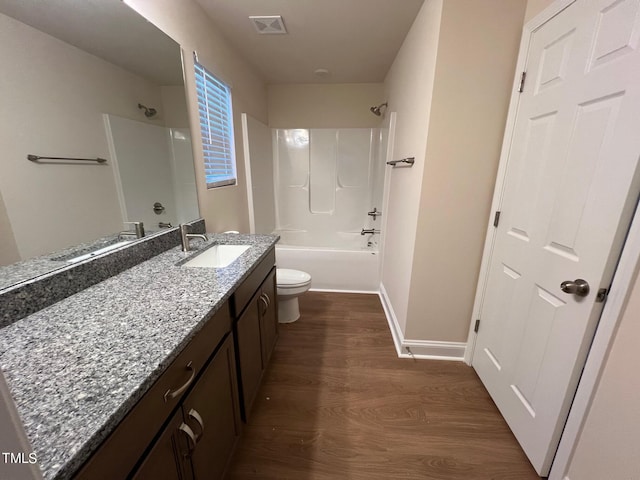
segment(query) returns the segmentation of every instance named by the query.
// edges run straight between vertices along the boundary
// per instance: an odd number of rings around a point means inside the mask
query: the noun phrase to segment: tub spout
[[[364,227],[361,231],[361,235],[363,236],[369,234],[379,234],[380,232],[380,230],[370,229],[364,229]]]

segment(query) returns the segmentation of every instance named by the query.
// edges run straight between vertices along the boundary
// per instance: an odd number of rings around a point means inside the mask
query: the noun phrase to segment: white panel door
[[[539,475],[547,475],[603,305],[596,301],[597,289],[609,287],[638,194],[638,161],[640,154],[640,55],[638,48],[640,29],[640,0],[578,0],[531,34],[528,52],[526,84],[520,98],[502,191],[501,216],[495,237],[475,351],[472,363]],[[586,279],[591,291],[584,297],[562,291],[561,282]]]

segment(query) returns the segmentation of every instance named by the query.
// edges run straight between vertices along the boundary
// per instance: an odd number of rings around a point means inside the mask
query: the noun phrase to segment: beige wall
[[[466,341],[482,254],[508,107],[511,95],[526,0],[484,0],[480,2],[465,0],[446,0],[444,4],[440,32],[435,79],[422,186],[405,337],[414,339],[462,342]]]
[[[204,179],[202,145],[197,131],[193,132],[198,194],[201,215],[205,218],[208,231],[237,230],[248,233],[249,228],[245,173],[241,129],[241,113],[245,112],[267,124],[267,98],[266,87],[262,79],[254,70],[228,43],[216,30],[201,7],[192,0],[126,0],[125,2],[179,43],[184,50],[186,87],[188,95],[189,113],[192,125],[199,125],[193,68],[193,50],[198,53],[199,61],[215,74],[230,85],[232,89],[236,148],[235,152],[238,172],[238,185],[207,190]]]
[[[190,128],[189,119],[185,93],[185,89],[183,85],[177,86],[164,86],[160,87],[162,102],[162,116],[165,126],[171,128]]]
[[[640,478],[640,456],[637,449],[640,444],[640,376],[637,372],[637,346],[640,335],[640,284],[636,278],[631,294],[603,370],[582,431],[580,435],[566,476],[571,480],[634,479]]]
[[[384,83],[366,83],[364,84],[287,84],[269,85],[268,93],[269,127],[274,128],[345,128],[356,127],[367,128],[380,127],[382,118],[374,116],[369,110],[371,106],[378,105],[385,101]]]
[[[381,281],[400,327],[404,331],[406,321],[420,196],[425,163],[426,139],[429,123],[437,55],[439,30],[443,0],[426,0],[414,22],[385,80],[385,84],[389,105],[388,112],[397,112],[393,158],[415,157],[415,165],[411,168],[400,168],[388,170],[388,201],[384,211],[385,219],[384,244]]]
[[[140,120],[145,119],[137,107],[138,102],[157,106],[162,104],[159,87],[124,70],[6,16],[0,14],[0,57],[9,68],[4,68],[0,77],[0,91],[11,93],[3,95],[0,131],[3,136],[0,164],[0,188],[21,258],[26,259],[119,231],[123,228],[112,165],[53,165],[35,164],[26,160],[27,153],[45,156],[97,157],[110,158],[102,113],[109,113]],[[152,123],[162,123],[160,118]]]
[[[524,22],[526,23],[548,6],[554,1],[552,0],[528,0],[525,15]]]
[[[398,112],[393,158],[416,157],[414,168],[389,170],[390,186],[382,272],[382,282],[405,338],[412,340],[464,342],[467,335],[507,111],[525,8],[526,0],[491,0],[480,2],[464,0],[426,0],[386,79],[391,111]]]
[[[20,258],[12,229],[6,210],[3,198],[0,191],[0,266],[12,264],[20,260]]]

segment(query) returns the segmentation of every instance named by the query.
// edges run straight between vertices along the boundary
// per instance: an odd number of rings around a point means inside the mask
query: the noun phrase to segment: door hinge
[[[493,226],[497,228],[499,224],[500,215],[501,213],[500,211],[496,211],[494,217],[494,219]]]
[[[526,72],[524,70],[521,75],[521,77],[519,85],[518,92],[521,93],[523,92],[526,76]]]
[[[478,333],[479,330],[480,320],[481,319],[477,319],[475,323],[474,330],[475,333]]]
[[[597,293],[596,300],[597,303],[604,303],[608,295],[608,289],[604,288],[600,288]]]

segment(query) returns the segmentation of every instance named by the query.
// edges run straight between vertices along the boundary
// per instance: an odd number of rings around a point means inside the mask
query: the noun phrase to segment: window
[[[195,72],[201,132],[203,146],[205,173],[207,188],[213,188],[222,186],[233,185],[237,184],[234,148],[233,122],[231,98],[231,91],[228,85],[218,79],[194,58]]]

